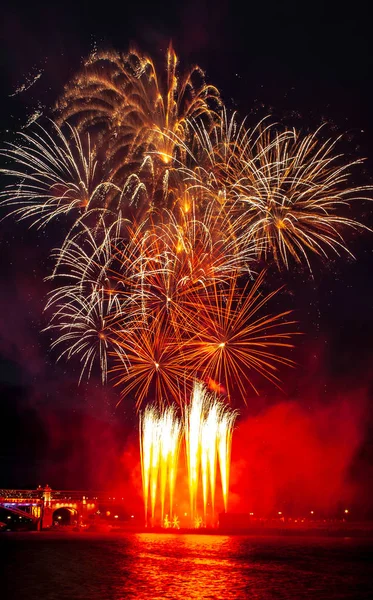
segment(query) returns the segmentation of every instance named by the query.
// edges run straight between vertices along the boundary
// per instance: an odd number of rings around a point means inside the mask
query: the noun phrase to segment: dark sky
[[[218,86],[227,105],[248,116],[251,124],[268,114],[287,125],[309,130],[325,122],[333,135],[346,134],[341,148],[352,158],[367,157],[365,165],[356,171],[355,183],[370,184],[373,180],[373,123],[371,19],[353,3],[347,12],[310,3],[289,2],[263,3],[194,0],[190,2],[126,2],[95,5],[91,2],[37,3],[9,3],[2,7],[1,50],[0,134],[2,143],[26,122],[35,109],[44,111],[56,101],[66,81],[76,72],[85,56],[96,46],[126,50],[131,41],[161,60],[171,38],[183,66],[196,62],[206,70],[208,80]],[[40,333],[44,325],[43,304],[48,285],[42,281],[49,267],[47,253],[61,238],[57,226],[42,234],[6,219],[0,228],[1,268],[0,384],[2,395],[0,410],[0,486],[33,486],[48,479],[50,484],[61,487],[102,486],[120,476],[120,467],[111,459],[122,451],[127,434],[131,437],[136,419],[130,405],[114,411],[116,391],[109,387],[103,390],[95,380],[78,389],[75,366],[55,363],[56,356],[48,350],[48,335]],[[361,479],[373,458],[372,359],[373,271],[372,234],[348,235],[355,262],[345,256],[323,265],[314,261],[314,277],[299,269],[281,277],[273,273],[273,285],[286,281],[285,301],[294,309],[305,335],[298,341],[297,369],[284,375],[285,396],[312,410],[312,403],[338,402],[341,395],[364,398],[364,429],[350,469]],[[279,397],[267,388],[260,399],[253,398],[244,414],[257,414]],[[353,212],[367,224],[373,224],[369,205],[358,205]],[[41,71],[41,76],[31,88],[13,96],[16,89]],[[97,458],[104,443],[110,450],[105,460]]]

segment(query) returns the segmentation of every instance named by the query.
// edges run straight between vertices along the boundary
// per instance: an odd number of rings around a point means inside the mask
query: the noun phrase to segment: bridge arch
[[[75,520],[76,522],[78,518],[78,511],[74,508],[67,506],[61,506],[52,512],[52,520],[53,524],[57,524],[62,526],[65,525],[73,525]]]

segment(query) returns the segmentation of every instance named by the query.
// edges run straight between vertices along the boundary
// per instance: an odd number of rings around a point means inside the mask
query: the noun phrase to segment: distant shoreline
[[[287,526],[267,527],[257,526],[246,528],[203,528],[199,529],[187,528],[174,529],[154,528],[144,528],[135,532],[137,533],[172,534],[177,535],[219,535],[238,536],[242,535],[249,536],[288,536],[325,537],[362,537],[373,538],[373,523],[363,524],[359,523],[346,526],[335,525],[322,527],[285,527]],[[113,528],[112,532],[116,531],[121,532],[132,531],[124,528]]]
[[[280,526],[268,527],[259,525],[247,528],[204,528],[196,529],[192,528],[168,529],[157,527],[152,528],[138,527],[102,527],[74,528],[70,526],[46,529],[38,532],[32,531],[2,532],[6,534],[33,534],[38,533],[42,536],[49,533],[58,537],[68,535],[82,536],[101,535],[109,536],[117,534],[136,534],[173,535],[177,536],[186,535],[205,536],[203,535],[224,536],[276,537],[309,537],[342,538],[362,538],[373,539],[373,522],[359,523],[342,524],[323,524],[319,526]]]

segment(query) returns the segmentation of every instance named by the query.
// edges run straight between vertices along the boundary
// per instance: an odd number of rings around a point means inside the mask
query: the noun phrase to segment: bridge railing
[[[43,499],[43,490],[26,490],[4,489],[0,489],[0,498],[3,499],[13,498],[16,499]]]
[[[84,500],[92,502],[94,501],[104,503],[118,503],[125,501],[125,497],[120,494],[110,494],[110,492],[95,491],[89,490],[57,490],[40,488],[41,489],[34,490],[0,489],[0,502],[18,502],[24,500],[42,501],[47,492],[51,501],[82,501]]]

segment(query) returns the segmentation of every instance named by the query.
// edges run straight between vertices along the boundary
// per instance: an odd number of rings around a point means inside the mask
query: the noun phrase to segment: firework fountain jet
[[[174,494],[180,441],[181,425],[177,417],[175,408],[171,406],[165,409],[159,409],[149,404],[140,418],[140,447],[145,519],[146,526],[148,522],[149,495],[150,497],[151,520],[154,524],[156,503],[158,488],[158,481],[160,477],[161,507],[161,518],[163,523],[167,483],[169,491],[169,506],[170,516],[173,512],[173,498]]]
[[[238,412],[230,409],[214,395],[208,392],[201,382],[195,382],[190,403],[185,406],[183,423],[178,419],[175,406],[160,409],[153,405],[148,405],[140,417],[140,444],[143,492],[146,524],[148,524],[148,513],[150,508],[151,524],[155,524],[155,517],[158,493],[162,525],[165,521],[167,488],[169,493],[168,513],[166,518],[170,521],[174,516],[174,499],[182,425],[184,429],[190,503],[191,523],[198,521],[198,510],[199,488],[202,487],[203,513],[204,524],[207,519],[207,506],[210,498],[211,504],[211,518],[214,523],[215,497],[217,470],[217,463],[219,463],[224,506],[227,512],[229,484],[230,461],[233,427]]]
[[[196,513],[197,505],[197,495],[198,489],[201,458],[203,458],[203,466],[207,471],[207,457],[205,452],[201,452],[202,431],[207,395],[201,384],[197,383],[194,386],[190,405],[187,406],[185,412],[185,429],[186,457],[187,461],[191,519],[193,520]],[[202,472],[203,489],[206,494],[207,491],[207,481],[205,481],[205,474]]]
[[[215,497],[217,469],[217,458],[219,463],[225,512],[227,511],[228,499],[230,464],[232,437],[234,423],[238,412],[232,410],[214,395],[208,392],[201,382],[195,382],[190,403],[185,410],[185,434],[191,516],[193,521],[197,515],[197,501],[200,478],[202,482],[204,520],[206,523],[208,498],[210,494],[212,513],[212,521],[214,521]]]

